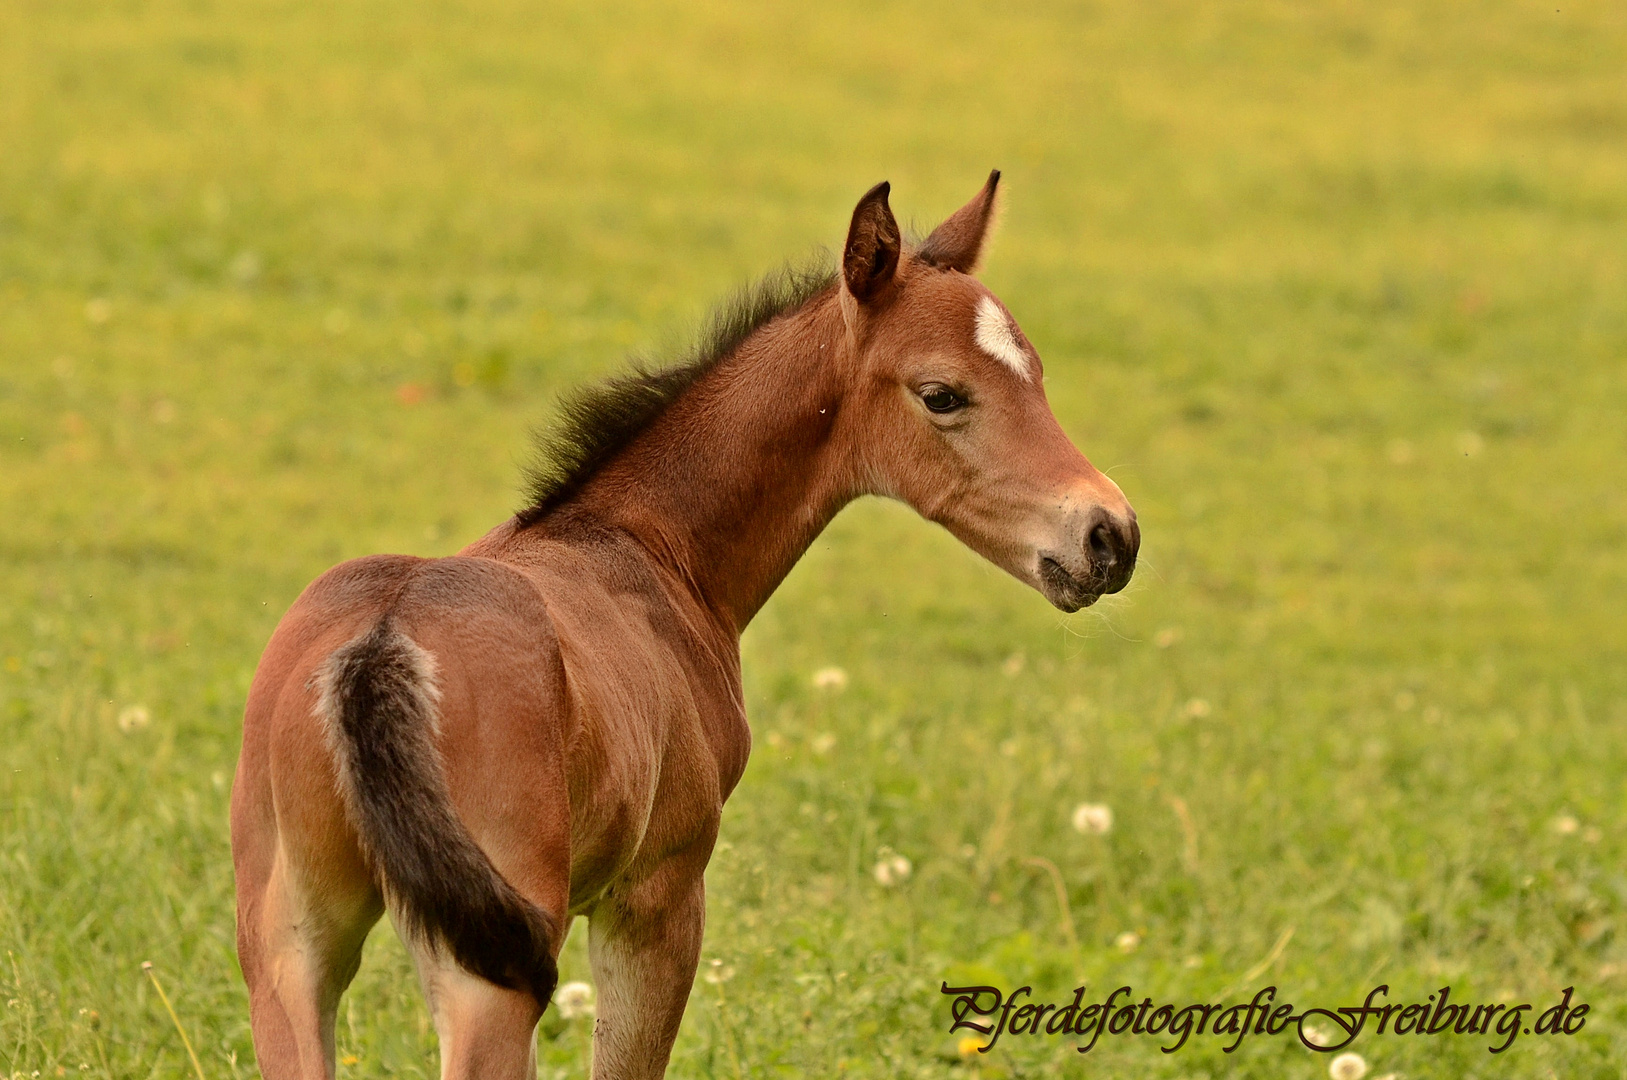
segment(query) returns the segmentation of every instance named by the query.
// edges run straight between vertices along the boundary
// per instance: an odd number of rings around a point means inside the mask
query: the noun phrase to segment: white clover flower
[[[900,885],[909,878],[913,870],[912,862],[905,856],[895,853],[890,848],[884,847],[878,850],[878,860],[872,871],[875,880],[885,888]]]
[[[1113,827],[1113,810],[1105,804],[1089,803],[1081,803],[1074,809],[1072,816],[1072,824],[1076,831],[1087,834],[1107,834]]]
[[[706,982],[713,985],[719,985],[731,979],[735,973],[734,968],[719,958],[713,958],[709,962],[703,976]]]
[[[847,687],[849,680],[847,672],[839,666],[827,666],[814,672],[812,679],[812,684],[816,689],[840,692]]]
[[[1139,946],[1142,940],[1141,935],[1134,931],[1127,930],[1119,934],[1115,939],[1114,945],[1122,952],[1127,953],[1134,952]]]
[[[135,704],[126,707],[119,713],[116,722],[120,730],[127,733],[144,728],[149,725],[151,718],[150,712],[146,706],[141,704]]]
[[[573,981],[561,985],[556,991],[553,999],[561,1017],[568,1020],[591,1016],[595,1013],[594,990],[587,982]]]
[[[1364,1059],[1359,1054],[1352,1052],[1338,1054],[1331,1062],[1329,1068],[1329,1074],[1332,1080],[1361,1080],[1368,1070],[1368,1066]]]

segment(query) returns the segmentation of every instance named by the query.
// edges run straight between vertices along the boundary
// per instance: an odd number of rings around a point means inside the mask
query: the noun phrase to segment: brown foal
[[[985,243],[999,175],[994,172],[981,193],[911,250],[904,245],[881,183],[857,203],[837,274],[784,280],[745,299],[687,365],[625,377],[572,402],[530,507],[452,558],[373,556],[339,565],[308,587],[274,631],[251,688],[231,811],[240,950],[259,1065],[268,1080],[334,1076],[334,1015],[372,925],[388,910],[415,958],[440,1039],[443,1077],[534,1077],[534,1029],[555,987],[557,955],[570,917],[587,914],[598,1007],[592,1060],[595,1078],[662,1076],[697,967],[704,922],[703,878],[725,801],[744,770],[751,742],[741,692],[738,635],[841,506],[866,493],[901,499],[1069,612],[1128,582],[1140,542],[1134,514],[1121,491],[1070,443],[1045,402],[1040,358],[1003,306],[972,274]]]

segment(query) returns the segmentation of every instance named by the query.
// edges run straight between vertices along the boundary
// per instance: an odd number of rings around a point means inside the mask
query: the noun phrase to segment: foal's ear
[[[861,198],[854,211],[843,254],[842,267],[845,284],[853,296],[863,303],[875,299],[893,280],[901,254],[901,233],[888,203],[890,183],[884,181],[874,187]]]
[[[970,273],[976,269],[992,221],[997,187],[1001,173],[993,169],[980,193],[936,228],[920,247],[917,256],[923,261],[936,267]]]

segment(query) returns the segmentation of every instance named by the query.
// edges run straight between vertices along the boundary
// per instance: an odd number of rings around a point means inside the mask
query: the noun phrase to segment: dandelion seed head
[[[1360,1055],[1353,1052],[1346,1052],[1336,1056],[1329,1065],[1329,1074],[1332,1080],[1361,1080],[1368,1070],[1368,1066],[1365,1060]]]
[[[1199,719],[1209,716],[1212,710],[1210,703],[1206,699],[1196,697],[1187,701],[1182,709],[1182,715],[1189,719]]]
[[[847,687],[849,680],[847,672],[839,666],[827,666],[814,672],[812,679],[812,684],[816,689],[840,692]]]
[[[1105,804],[1093,803],[1081,803],[1074,809],[1072,816],[1072,824],[1075,830],[1084,834],[1107,834],[1113,827],[1113,810]]]
[[[706,982],[713,985],[720,985],[732,978],[735,972],[733,966],[726,964],[721,958],[713,958],[709,962],[703,976]]]
[[[829,753],[836,745],[836,737],[832,734],[827,732],[820,734],[810,741],[810,747],[816,755],[823,756]]]
[[[121,731],[128,733],[147,727],[150,723],[151,717],[149,709],[143,704],[134,704],[124,708],[118,715],[116,723]]]
[[[553,999],[561,1017],[570,1020],[593,1015],[595,1011],[594,990],[587,982],[573,981],[561,985],[556,991]]]
[[[1140,934],[1130,929],[1119,934],[1115,939],[1114,945],[1122,952],[1127,953],[1134,952],[1141,943],[1142,939]]]
[[[1552,830],[1561,835],[1570,835],[1575,833],[1580,829],[1580,824],[1577,818],[1570,814],[1561,814],[1553,819],[1551,826]]]
[[[887,847],[878,850],[878,860],[872,870],[873,878],[884,887],[893,887],[901,884],[909,878],[913,871],[913,865],[909,859]]]

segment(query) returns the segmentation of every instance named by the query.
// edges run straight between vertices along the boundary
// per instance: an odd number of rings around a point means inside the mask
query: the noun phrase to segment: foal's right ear
[[[990,227],[995,207],[996,192],[1001,175],[999,170],[993,170],[979,194],[934,230],[922,244],[916,255],[923,261],[937,267],[969,274],[976,270]]]
[[[861,198],[854,211],[843,254],[842,271],[847,290],[860,302],[869,302],[878,297],[893,280],[901,254],[901,233],[888,203],[890,183],[884,181],[874,187]]]

